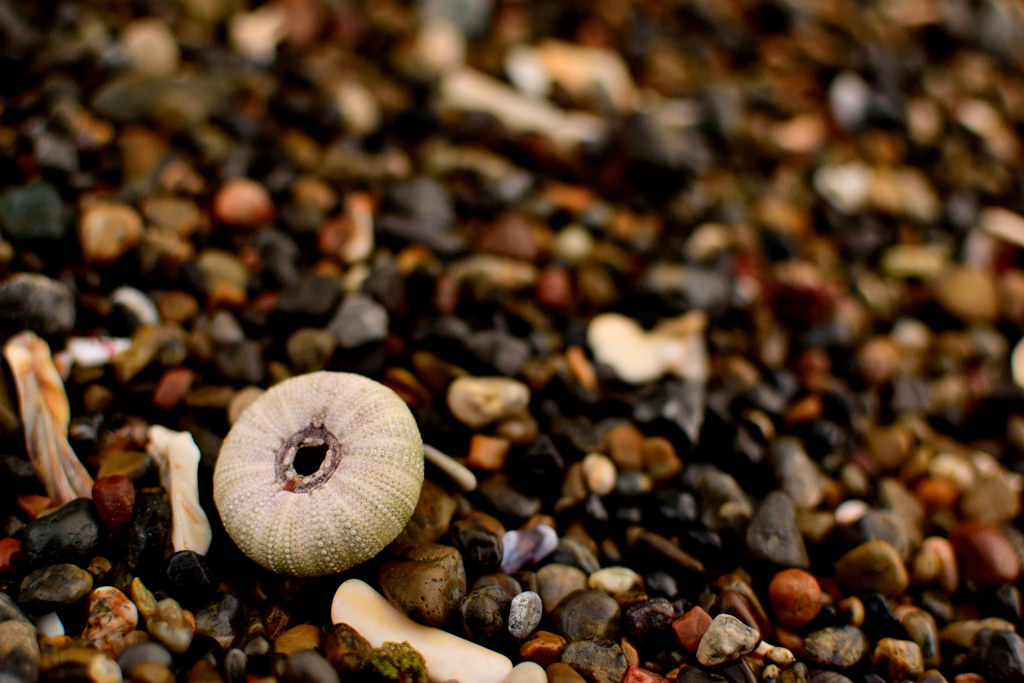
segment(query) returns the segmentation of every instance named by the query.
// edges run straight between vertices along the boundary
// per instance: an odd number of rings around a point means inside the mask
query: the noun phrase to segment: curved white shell
[[[315,576],[343,571],[376,555],[402,531],[416,506],[424,476],[422,441],[415,420],[404,402],[387,387],[359,375],[333,372],[318,372],[291,378],[271,388],[241,415],[223,443],[214,474],[214,499],[228,534],[246,555],[272,572],[301,576]],[[277,453],[290,437],[311,425],[323,427],[339,440],[341,457],[336,470],[323,485],[308,492],[292,492],[281,483],[276,468]]]

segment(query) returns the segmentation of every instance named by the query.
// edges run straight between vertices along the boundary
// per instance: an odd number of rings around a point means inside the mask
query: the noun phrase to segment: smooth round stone
[[[591,589],[604,591],[615,597],[631,590],[640,583],[640,575],[627,567],[616,566],[604,568],[592,573],[588,579],[588,585]]]
[[[127,647],[122,651],[117,660],[124,676],[129,676],[135,667],[145,662],[157,664],[167,667],[173,666],[172,654],[158,642],[140,642]]]
[[[915,679],[924,672],[923,656],[920,647],[914,642],[889,638],[884,638],[878,641],[874,654],[874,662],[876,669],[886,671],[889,680]]]
[[[618,635],[621,616],[621,608],[615,599],[602,592],[579,590],[571,593],[564,597],[550,614],[549,620],[552,630],[572,641],[591,639],[613,639]]]
[[[511,600],[502,588],[495,586],[486,586],[472,591],[459,603],[457,611],[457,619],[462,632],[466,638],[473,642],[484,642],[500,632],[504,628],[506,617],[509,613]]]
[[[36,273],[17,273],[0,284],[0,326],[10,331],[31,330],[41,335],[47,336],[70,333],[73,328],[76,318],[76,307],[74,295],[63,282]]]
[[[302,651],[310,650],[315,651],[320,649],[323,638],[323,633],[319,627],[313,624],[302,624],[288,629],[276,636],[274,643],[274,653],[278,655],[290,655]]]
[[[135,490],[134,485],[130,479],[123,475],[115,475],[96,479],[92,492],[93,501],[100,517],[107,529],[112,532],[116,532],[130,520],[134,509],[135,497]]]
[[[214,584],[212,573],[204,558],[192,551],[185,550],[174,553],[165,560],[161,572],[162,582],[166,591],[184,604],[189,605],[195,604],[207,598],[213,590]]]
[[[453,523],[451,527],[452,540],[455,546],[460,552],[464,561],[474,569],[486,571],[495,569],[500,566],[503,554],[503,544],[502,537],[494,531],[473,520],[465,519]]]
[[[649,649],[659,649],[671,640],[673,635],[672,624],[675,618],[675,612],[671,603],[664,598],[654,598],[631,605],[626,611],[623,621],[623,633],[638,647],[645,650]]]
[[[501,587],[508,594],[510,599],[514,599],[518,595],[524,591],[521,584],[514,578],[505,574],[499,573],[490,573],[479,576],[470,588],[471,590],[485,586],[493,585]]]
[[[789,496],[779,490],[769,493],[756,510],[747,529],[745,540],[747,553],[756,562],[781,568],[792,568],[809,569],[809,560],[797,522],[795,508]]]
[[[941,660],[939,648],[939,637],[937,625],[933,616],[924,610],[916,610],[902,617],[901,622],[910,640],[914,642],[920,647],[925,667],[932,668],[939,666]]]
[[[329,331],[315,328],[302,328],[292,333],[288,338],[285,345],[288,358],[296,372],[301,374],[323,370],[327,365],[334,353],[337,345],[335,338]]]
[[[819,584],[813,576],[803,570],[790,569],[777,573],[771,580],[768,591],[773,610],[780,623],[785,626],[796,627],[809,623],[819,613],[821,606],[821,593]]]
[[[760,634],[758,630],[750,627],[732,615],[721,614],[714,618],[702,637],[697,650],[697,659],[704,666],[714,666],[735,659],[755,649],[760,641]]]
[[[579,541],[571,538],[561,538],[551,557],[551,562],[575,566],[589,575],[600,569],[600,564],[592,551]]]
[[[822,666],[838,668],[850,668],[862,660],[869,648],[868,640],[862,631],[852,626],[830,627],[810,633],[804,639],[803,645],[808,658],[812,662]]]
[[[587,680],[568,664],[560,662],[556,662],[548,666],[545,671],[548,683],[587,683]]]
[[[6,674],[9,681],[13,683],[21,683],[27,681],[37,681],[39,677],[40,649],[37,640],[36,628],[29,621],[11,620],[0,623],[0,675]]]
[[[346,297],[326,327],[343,349],[354,349],[366,344],[383,340],[388,336],[390,321],[387,309],[369,296],[361,293],[354,293]]]
[[[272,222],[275,216],[274,204],[265,187],[256,181],[248,178],[238,178],[227,181],[218,191],[213,202],[213,211],[217,219],[226,225],[243,228],[257,228]]]
[[[284,680],[288,683],[340,683],[340,679],[336,670],[328,660],[316,652],[308,650],[303,650],[292,654],[286,659]]]
[[[588,488],[591,492],[601,496],[607,495],[615,489],[617,472],[615,465],[610,458],[600,453],[589,453],[582,461],[583,472]]]
[[[450,385],[447,395],[447,403],[450,410],[457,419],[471,429],[478,429],[501,419],[509,417],[526,408],[530,399],[530,390],[523,382],[503,377],[460,377]]]
[[[126,204],[114,202],[105,202],[88,209],[81,217],[78,227],[78,234],[83,257],[88,262],[98,264],[109,264],[118,260],[139,243],[143,234],[143,220],[139,213],[132,207]]]
[[[516,665],[505,680],[505,683],[548,683],[547,675],[544,669],[534,662],[526,661]]]
[[[1010,683],[1024,680],[1024,638],[1010,631],[981,631],[971,646],[970,655],[977,672],[981,675],[986,683]]]
[[[545,613],[550,613],[560,603],[563,598],[574,591],[586,589],[587,575],[576,567],[560,564],[548,564],[537,571],[536,576],[538,588],[537,592],[542,599]]]
[[[539,595],[532,591],[522,591],[511,600],[508,624],[508,629],[512,636],[522,639],[528,637],[538,626],[543,616],[543,604]]]
[[[586,679],[595,683],[616,683],[622,680],[628,668],[628,664],[620,646],[616,643],[605,641],[582,640],[569,643],[562,655],[562,662],[570,665]]]
[[[388,560],[379,567],[378,576],[382,591],[387,599],[416,622],[430,626],[441,626],[447,622],[466,593],[466,577],[463,562],[458,550],[453,547],[430,543],[417,543],[405,547],[402,552],[402,559]]]
[[[22,609],[31,614],[44,614],[79,601],[87,595],[93,586],[93,577],[85,570],[71,564],[58,564],[33,571],[25,577],[21,584],[18,601]]]
[[[60,240],[66,235],[70,213],[63,203],[60,194],[54,186],[46,182],[34,182],[23,186],[10,188],[0,195],[0,228],[8,239],[16,242],[20,240]]]
[[[170,27],[162,20],[155,18],[146,18],[133,20],[127,24],[121,34],[120,41],[122,48],[131,61],[133,68],[144,75],[157,78],[170,75],[177,70],[180,59],[179,47]]]
[[[890,544],[884,541],[877,540],[864,543],[849,551],[836,563],[836,578],[841,585],[855,593],[877,592],[892,596],[899,595],[905,591],[909,582],[909,577],[903,562],[897,550]]]
[[[158,602],[152,614],[147,619],[147,629],[151,635],[165,645],[172,653],[181,654],[187,651],[193,640],[193,631],[191,625],[186,621],[181,607],[175,599],[167,598]]]
[[[558,635],[547,631],[536,631],[530,638],[520,646],[519,653],[524,659],[535,662],[542,666],[547,667],[553,663],[559,661],[567,643],[565,639]]]
[[[366,665],[373,649],[369,642],[349,625],[342,623],[331,626],[325,639],[324,655],[340,674],[355,675],[362,671]]]
[[[23,532],[22,551],[29,564],[36,567],[66,562],[82,567],[87,567],[92,557],[98,554],[101,546],[107,539],[108,534],[91,499],[78,498],[65,504],[52,513],[30,522]]]
[[[175,683],[175,677],[168,665],[150,661],[146,661],[139,664],[131,669],[130,676],[130,680],[134,683]]]
[[[974,520],[965,520],[958,523],[950,530],[949,539],[963,568],[965,576],[980,587],[992,587],[1016,581],[1020,574],[1020,565],[1013,545],[1001,531],[994,527]]]
[[[982,270],[959,267],[936,279],[935,294],[936,301],[947,313],[964,322],[978,324],[995,322],[999,315],[998,295],[992,273]]]

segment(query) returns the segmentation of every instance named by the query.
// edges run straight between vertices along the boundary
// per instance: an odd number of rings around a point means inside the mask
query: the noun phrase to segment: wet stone
[[[337,672],[328,660],[316,652],[307,650],[294,653],[287,658],[284,680],[290,683],[341,683]]]
[[[700,642],[713,620],[711,616],[699,606],[695,606],[672,623],[672,628],[680,644],[686,650],[692,654],[696,654]]]
[[[173,653],[182,654],[187,651],[193,639],[193,628],[186,620],[180,605],[174,599],[168,598],[158,602],[153,612],[147,619],[147,629],[151,635],[162,643]]]
[[[757,629],[752,628],[731,615],[721,614],[714,618],[701,639],[697,652],[697,658],[700,663],[706,666],[713,666],[739,657],[744,654],[753,650],[760,641],[760,634]]]
[[[452,547],[429,543],[419,543],[404,547],[400,552],[403,559],[389,560],[380,565],[378,576],[383,594],[397,607],[415,621],[430,626],[440,626],[446,623],[466,593],[466,576],[463,562],[458,550]]]
[[[767,496],[758,507],[747,529],[746,536],[746,549],[749,556],[758,562],[781,568],[796,568],[805,570],[809,568],[809,559],[797,523],[795,510],[792,502],[786,494],[775,490]]]
[[[52,612],[66,605],[70,605],[84,598],[93,587],[93,577],[88,572],[72,564],[56,564],[32,572],[22,580],[18,600],[19,604],[27,613],[38,614]]]
[[[922,674],[924,670],[923,659],[920,647],[914,642],[889,638],[879,640],[874,652],[874,663],[877,669],[885,671],[889,680],[913,679]]]
[[[389,329],[389,316],[386,308],[365,294],[355,293],[346,297],[328,324],[326,329],[343,349],[353,349],[368,343],[380,341],[387,337]]]
[[[808,634],[804,639],[803,645],[809,660],[814,663],[825,667],[850,668],[860,662],[868,651],[869,643],[863,632],[855,627],[850,626],[830,627]]]
[[[36,567],[66,562],[85,568],[94,556],[98,554],[108,535],[92,501],[84,498],[78,498],[62,506],[54,512],[29,523],[23,532],[22,551],[29,564]]]
[[[1020,564],[1012,545],[1003,533],[995,527],[973,520],[965,520],[960,522],[950,530],[949,539],[962,565],[967,578],[982,587],[991,587],[1016,581],[1020,574]]]
[[[568,594],[563,598],[549,615],[549,623],[554,631],[571,642],[579,640],[613,639],[618,635],[621,617],[621,609],[615,599],[603,593],[585,590],[579,590]]]
[[[134,485],[130,479],[122,474],[99,478],[95,481],[92,492],[92,497],[98,513],[106,528],[112,532],[116,532],[130,520],[134,509],[135,497],[135,490]]]
[[[505,627],[510,608],[511,601],[504,589],[496,586],[486,586],[471,591],[458,605],[456,618],[462,632],[469,641],[478,643],[486,641],[502,631]]]
[[[571,566],[558,564],[547,564],[536,572],[538,587],[538,593],[542,599],[545,613],[549,613],[568,595],[574,591],[586,589],[587,577],[581,570]]]
[[[157,664],[167,667],[172,666],[172,654],[158,642],[141,642],[126,647],[118,657],[117,662],[123,673],[126,677],[131,674],[135,667],[146,662]]]
[[[581,543],[571,538],[561,538],[551,557],[552,562],[573,566],[577,567],[589,575],[600,570],[600,565],[597,559],[591,551]]]
[[[36,629],[32,624],[14,620],[0,622],[0,675],[18,683],[33,683],[38,680],[39,674],[40,651],[36,635]]]
[[[877,592],[889,595],[898,595],[906,590],[909,580],[905,566],[896,549],[886,541],[868,541],[846,553],[836,564],[836,577],[839,583],[855,593]]]
[[[355,630],[346,624],[336,624],[328,630],[325,640],[324,654],[337,671],[343,675],[360,673],[367,664],[373,649],[369,642]]]
[[[978,633],[971,647],[970,656],[986,683],[1007,683],[1024,679],[1024,639],[1015,633],[1008,631],[999,631],[985,630]]]
[[[137,628],[139,615],[136,606],[119,590],[110,586],[103,586],[93,590],[89,595],[85,630],[82,636],[103,652],[116,657],[127,645],[126,636]]]
[[[473,520],[460,520],[451,525],[452,539],[455,546],[459,551],[465,563],[472,569],[478,571],[494,570],[502,563],[503,547],[502,537]]]
[[[195,605],[205,599],[212,593],[214,585],[213,575],[204,557],[192,551],[184,550],[172,554],[164,561],[160,574],[165,591],[186,606]]]
[[[73,328],[76,318],[76,307],[74,295],[65,283],[34,273],[17,273],[0,284],[0,326],[7,330],[16,331],[27,329],[44,336],[70,333]]]
[[[623,633],[638,647],[645,651],[649,649],[659,650],[672,642],[673,636],[672,625],[675,618],[675,611],[671,603],[666,598],[653,598],[633,605],[626,609],[623,621]]]
[[[628,668],[625,656],[618,644],[607,641],[582,640],[570,643],[566,646],[561,662],[569,665],[591,683],[620,683]]]
[[[243,608],[242,602],[234,594],[226,593],[220,593],[211,601],[195,612],[197,634],[212,637],[225,647],[230,644],[241,623]]]
[[[508,621],[508,629],[512,636],[518,638],[525,638],[535,631],[543,616],[543,603],[539,595],[532,591],[524,591],[512,598]]]
[[[547,667],[554,663],[559,661],[567,643],[565,639],[553,633],[545,631],[536,631],[527,641],[520,646],[519,653],[526,660],[535,662],[542,666]]]
[[[3,234],[12,241],[27,240],[61,240],[66,233],[71,212],[64,205],[56,187],[46,182],[35,182],[23,186],[10,188],[0,195],[0,218]]]
[[[818,613],[821,607],[821,592],[817,580],[811,575],[804,571],[796,569],[789,569],[778,573],[772,579],[768,588],[768,592],[773,611],[781,624],[785,626],[796,627],[809,623]]]

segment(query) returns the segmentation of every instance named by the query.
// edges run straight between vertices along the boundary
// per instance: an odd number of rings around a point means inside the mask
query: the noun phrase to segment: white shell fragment
[[[242,414],[223,443],[214,474],[214,498],[227,532],[246,555],[270,571],[299,576],[315,576],[341,572],[376,555],[401,532],[410,518],[418,500],[424,474],[423,446],[416,422],[405,403],[391,389],[359,375],[333,372],[315,372],[286,380],[269,389]]]
[[[199,501],[197,476],[200,452],[189,432],[176,432],[155,424],[148,431],[149,442],[146,450],[156,461],[160,473],[161,485],[168,491],[172,512],[172,544],[175,552],[189,550],[203,556],[208,552],[212,539],[212,530],[207,517]]]
[[[710,369],[704,333],[707,320],[703,311],[693,311],[682,316],[664,321],[648,333],[636,321],[618,313],[606,313],[596,316],[590,323],[587,333],[587,340],[596,360],[609,366],[623,382],[640,385],[655,381],[667,373],[689,380],[702,383],[706,382]]]
[[[70,407],[61,377],[53,362],[48,344],[31,331],[24,331],[10,338],[4,346],[4,355],[11,369],[17,390],[28,455],[37,477],[43,485],[49,498],[59,506],[78,497],[91,498],[93,481],[69,444],[67,436],[70,417]]]
[[[334,597],[331,609],[332,624],[344,623],[353,628],[376,648],[387,642],[407,642],[423,656],[427,666],[427,674],[431,683],[503,683],[512,669],[511,661],[502,655],[439,629],[422,625],[412,621],[366,583],[357,579],[351,579],[341,584]]]
[[[423,444],[425,460],[444,472],[462,491],[469,492],[475,490],[477,486],[477,480],[472,471],[448,455],[427,444]]]

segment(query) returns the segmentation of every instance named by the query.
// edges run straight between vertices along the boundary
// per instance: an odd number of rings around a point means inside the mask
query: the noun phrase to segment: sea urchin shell
[[[316,576],[343,571],[376,555],[401,532],[413,513],[423,481],[423,447],[417,425],[405,403],[387,387],[361,376],[347,373],[316,372],[286,380],[270,389],[246,410],[233,427],[222,445],[214,475],[214,499],[228,534],[246,555],[270,571],[299,576]]]

